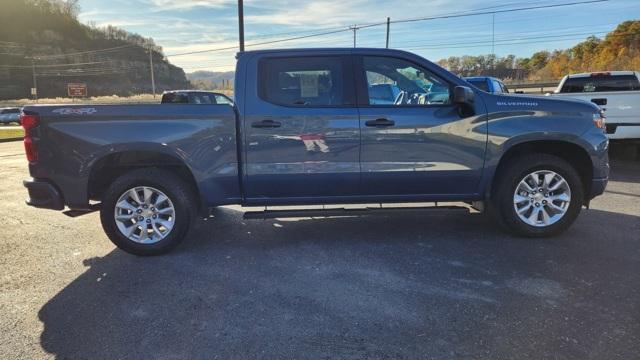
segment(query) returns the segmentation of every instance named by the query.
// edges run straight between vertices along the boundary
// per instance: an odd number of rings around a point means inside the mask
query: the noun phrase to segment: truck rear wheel
[[[104,230],[112,242],[119,248],[129,253],[142,256],[158,255],[168,252],[180,243],[186,235],[195,213],[193,207],[194,202],[192,193],[186,183],[170,172],[165,170],[152,168],[146,168],[131,171],[117,178],[109,187],[103,195],[101,210],[101,221]]]
[[[509,230],[519,235],[527,237],[546,237],[556,235],[567,229],[575,220],[579,214],[583,203],[583,184],[576,170],[566,161],[556,156],[545,154],[533,154],[512,159],[501,172],[492,192],[491,209],[497,220]]]

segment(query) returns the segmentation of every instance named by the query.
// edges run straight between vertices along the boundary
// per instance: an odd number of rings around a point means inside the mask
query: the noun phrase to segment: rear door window
[[[269,58],[261,60],[259,68],[259,81],[260,97],[264,100],[274,104],[289,106],[331,107],[352,105],[354,102],[348,94],[353,91],[353,82],[347,85],[345,79],[345,65],[348,61],[346,57],[334,56],[324,57],[303,57]]]
[[[204,93],[192,93],[191,96],[190,103],[195,104],[216,104],[216,100],[214,96],[215,95]]]
[[[640,83],[635,75],[595,75],[597,76],[581,77],[567,78],[561,89],[561,93],[603,92],[626,91],[640,90]]]

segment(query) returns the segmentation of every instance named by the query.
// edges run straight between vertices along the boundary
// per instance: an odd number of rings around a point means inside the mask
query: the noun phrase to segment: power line
[[[338,30],[324,32],[301,36],[287,38],[255,43],[245,45],[246,47],[253,46],[258,46],[290,41],[297,40],[326,35],[348,31],[352,31],[352,28],[346,28]],[[219,48],[203,50],[182,53],[172,54],[166,55],[166,57],[173,57],[187,55],[197,54],[202,53],[215,52],[229,50],[238,49],[238,46],[230,46],[232,47]]]
[[[539,40],[542,39],[549,39],[565,37],[572,37],[567,39],[557,39],[556,41],[578,40],[584,37],[574,38],[575,36],[582,35],[610,34],[609,32],[586,32],[584,33],[572,33],[541,36],[537,36],[495,39],[495,45],[511,45],[550,42],[547,40]],[[422,44],[425,46],[410,47],[411,50],[433,49],[446,48],[483,47],[493,42],[490,40],[472,41],[458,42],[440,43]],[[66,76],[74,76],[103,71],[117,72],[123,70],[140,69],[140,66],[131,65],[125,66],[114,69],[110,68],[86,69],[64,69]],[[189,68],[190,71],[202,69],[223,68],[235,65],[231,63],[225,64],[192,68]],[[640,32],[623,33],[611,34],[608,36],[631,36],[640,34]],[[38,74],[42,76],[48,75],[53,76],[62,73],[51,70],[48,72],[42,72]],[[24,68],[31,68],[28,66],[21,66]]]
[[[603,2],[607,2],[611,0],[590,0],[588,1],[583,1],[566,3],[545,5],[526,7],[511,9],[497,10],[477,12],[471,12],[464,14],[443,15],[439,16],[405,19],[390,21],[393,23],[402,23],[422,21],[441,19],[453,18],[470,16],[487,15],[491,14],[515,12],[521,11],[562,7],[578,5],[598,3]],[[386,24],[386,23],[379,23],[376,25]]]
[[[608,32],[604,31],[602,32],[596,32],[574,33],[558,34],[554,35],[538,36],[521,37],[511,38],[501,38],[495,39],[495,42],[513,41],[526,40],[548,38],[571,37],[589,35],[596,35],[607,34]],[[429,43],[415,44],[421,46],[423,45],[428,46],[443,46],[450,45],[469,44],[473,44],[490,43],[494,40],[489,40],[469,41],[465,40],[464,42]]]
[[[513,12],[540,9],[544,9],[586,4],[605,2],[610,0],[591,0],[587,1],[580,1],[565,3],[534,6],[510,9],[483,11],[476,11],[480,10],[493,9],[501,7],[513,5],[519,3],[505,4],[488,7],[462,12],[457,12],[435,16],[418,18],[393,20],[389,23],[402,23],[452,18]],[[349,31],[353,31],[388,24],[386,22],[359,25],[336,27],[321,32],[287,38],[255,43],[245,45],[252,46],[268,45],[283,42],[291,41]],[[37,60],[98,53],[112,51],[139,45],[129,44],[110,48],[84,51],[72,53],[49,55],[43,55],[33,56],[32,58]],[[228,47],[218,48],[165,55],[167,57],[174,57],[179,56],[238,49],[237,45]],[[9,46],[21,45],[15,42],[0,41],[0,43],[9,44]],[[279,34],[262,35],[262,37],[274,36]],[[304,33],[312,31],[312,30],[299,32]]]
[[[542,31],[529,31],[509,32],[508,35],[519,34],[547,34],[550,32],[561,30],[565,31],[572,29],[592,28],[603,27],[610,27],[618,24],[616,23],[610,23],[608,24],[596,24],[580,26],[573,26],[558,28],[546,28]],[[424,44],[424,40],[413,40],[403,41],[395,45],[402,46],[406,46],[410,44]],[[465,41],[477,39],[486,39],[488,35],[484,35],[482,36],[463,37]],[[596,33],[603,32],[601,31]],[[495,23],[498,24],[498,22]]]
[[[65,57],[70,56],[90,54],[117,50],[130,47],[139,46],[135,44],[128,44],[110,48],[93,50],[71,53],[60,54],[50,55],[43,55],[33,56],[32,58],[37,60],[55,58]]]
[[[588,0],[557,4],[543,5],[500,10],[482,11],[473,10],[466,12],[460,12],[441,15],[437,16],[408,19],[393,20],[391,23],[402,23],[442,19],[502,13],[540,9],[544,9],[595,3],[606,2],[610,0]],[[347,26],[330,31],[316,33],[300,36],[255,43],[245,45],[248,46],[253,46],[266,45],[315,37],[331,34],[379,26],[388,24],[385,22]],[[172,57],[222,51],[238,49],[237,45],[229,47],[217,48],[165,55],[167,57]]]
[[[486,41],[482,42],[475,42],[476,44],[483,43],[483,45],[467,45],[471,42],[445,43],[437,44],[415,47],[411,47],[406,49],[414,50],[429,49],[452,48],[477,47],[482,47],[486,46],[492,42],[490,41]],[[520,40],[538,39],[541,37],[528,37],[530,38],[511,39],[507,39],[496,41],[496,45],[511,45],[522,44],[539,43],[550,42],[550,40],[546,40],[532,41],[522,41]],[[640,31],[634,32],[614,34],[610,34],[607,36],[629,36],[640,35]],[[580,40],[585,38],[583,37],[579,37],[573,38],[551,40],[555,42],[571,40]],[[609,34],[604,32],[600,34]],[[569,35],[562,35],[565,36],[571,36]]]
[[[100,62],[92,62],[78,63],[56,64],[52,64],[36,65],[36,67],[40,68],[57,67],[74,66],[99,64],[110,63],[114,61],[102,61]],[[0,67],[7,68],[30,68],[33,66],[11,65],[0,65]]]

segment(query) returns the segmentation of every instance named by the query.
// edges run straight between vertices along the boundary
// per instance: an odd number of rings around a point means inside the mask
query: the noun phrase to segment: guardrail
[[[539,89],[541,93],[545,93],[545,89],[554,88],[558,87],[559,81],[550,82],[552,81],[545,82],[539,82],[507,83],[504,84],[512,91],[516,91],[526,89]],[[549,90],[546,91],[549,92]]]

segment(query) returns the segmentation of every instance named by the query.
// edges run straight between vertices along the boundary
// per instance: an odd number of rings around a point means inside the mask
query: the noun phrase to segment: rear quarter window
[[[568,78],[563,85],[559,93],[578,93],[601,92],[629,91],[640,90],[640,83],[635,75],[600,75],[596,76]]]

